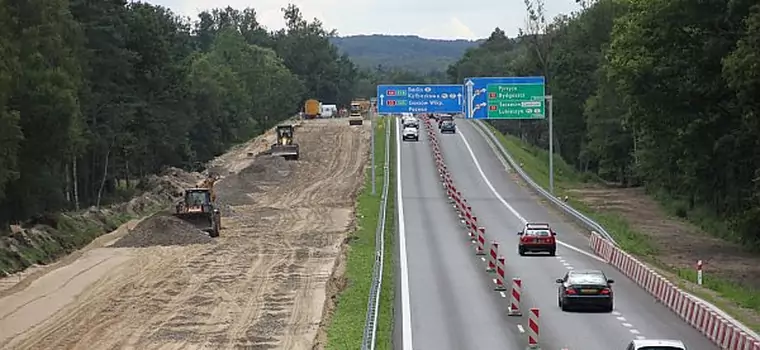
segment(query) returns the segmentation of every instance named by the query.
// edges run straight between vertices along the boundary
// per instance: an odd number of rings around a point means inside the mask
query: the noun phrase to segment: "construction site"
[[[292,127],[277,128],[213,160],[204,173],[187,173],[177,169],[162,179],[177,198],[176,204],[150,217],[130,221],[112,233],[100,237],[78,253],[26,275],[8,277],[0,282],[0,345],[2,349],[284,349],[320,349],[320,326],[331,313],[331,298],[341,286],[343,245],[354,226],[356,197],[362,185],[369,152],[370,125],[350,126],[343,119],[317,119],[296,122]]]

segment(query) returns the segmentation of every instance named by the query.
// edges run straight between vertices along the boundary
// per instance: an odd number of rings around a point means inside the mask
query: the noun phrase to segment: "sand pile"
[[[157,214],[142,221],[131,231],[114,244],[111,247],[139,247],[162,246],[171,246],[197,244],[206,244],[216,242],[208,234],[198,229],[193,225],[187,222],[167,214]]]

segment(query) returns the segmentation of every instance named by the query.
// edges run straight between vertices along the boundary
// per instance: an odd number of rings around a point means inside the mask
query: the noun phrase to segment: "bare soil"
[[[695,269],[698,260],[703,260],[703,269],[705,273],[749,287],[760,288],[760,256],[747,251],[739,245],[712,236],[692,224],[667,215],[662,207],[653,199],[646,195],[642,188],[604,188],[596,186],[588,188],[569,190],[569,195],[594,209],[617,214],[631,225],[631,228],[647,236],[657,249],[657,256],[652,257],[659,262],[676,269]],[[760,314],[747,310],[742,310],[746,319],[752,319],[755,324],[760,324]]]
[[[261,138],[234,150],[213,163],[213,171],[223,176],[217,187],[217,196],[224,207],[221,236],[212,244],[193,244],[181,246],[151,246],[144,248],[91,247],[73,261],[58,267],[31,282],[22,290],[0,298],[0,348],[17,349],[272,349],[311,349],[329,301],[341,276],[333,273],[340,264],[343,243],[353,226],[355,200],[361,185],[368,152],[369,126],[349,127],[344,120],[316,120],[304,122],[296,130],[295,140],[301,145],[301,160],[290,162],[268,156],[252,157],[268,147],[272,140]],[[172,224],[166,229],[151,220],[166,220],[160,217],[129,227],[121,236],[130,237],[139,226],[155,227],[155,234],[180,228],[179,236],[191,230]]]

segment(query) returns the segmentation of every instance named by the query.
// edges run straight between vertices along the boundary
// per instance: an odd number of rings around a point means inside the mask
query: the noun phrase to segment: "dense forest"
[[[542,0],[526,0],[529,16],[527,28],[515,39],[507,38],[499,28],[479,47],[472,49],[448,69],[449,80],[459,82],[466,76],[511,76],[542,75],[547,77],[547,90],[554,98],[555,151],[579,170],[597,174],[604,179],[625,186],[644,185],[653,194],[678,204],[677,214],[683,217],[710,216],[725,224],[721,233],[735,240],[754,245],[760,242],[760,89],[760,4],[755,0],[709,1],[667,0],[601,0],[585,3],[579,12],[549,21],[545,16]],[[548,133],[546,121],[496,122],[500,129],[519,136],[532,144],[547,147]]]
[[[306,97],[347,105],[363,85],[365,98],[376,91],[367,86],[396,75],[403,76],[403,71],[361,71],[329,41],[335,32],[324,28],[318,20],[306,21],[297,7],[290,5],[282,10],[287,26],[274,32],[258,24],[255,10],[215,9],[200,13],[196,20],[183,19],[165,8],[144,3],[124,1],[48,0],[0,1],[0,229],[42,213],[96,206],[126,197],[134,181],[169,166],[194,169],[232,145],[248,139],[296,113]]]
[[[428,39],[417,36],[382,35],[376,34],[374,35],[361,35],[337,37],[331,38],[331,42],[336,45],[340,52],[349,55],[352,61],[356,63],[360,68],[367,68],[374,69],[379,66],[388,69],[394,69],[398,68],[419,73],[424,73],[436,71],[445,71],[448,66],[459,60],[467,49],[475,47],[482,41],[458,40],[448,40]]]

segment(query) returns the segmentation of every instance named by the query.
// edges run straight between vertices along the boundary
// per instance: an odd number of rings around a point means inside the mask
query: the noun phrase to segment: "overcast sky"
[[[487,37],[495,27],[501,27],[511,37],[516,35],[519,28],[524,27],[526,13],[523,0],[351,0],[259,0],[255,1],[233,0],[147,0],[147,2],[164,6],[181,15],[194,17],[197,13],[205,9],[230,6],[239,9],[253,7],[257,11],[260,22],[271,29],[280,29],[284,24],[280,9],[290,3],[297,5],[308,19],[317,18],[322,21],[327,29],[336,29],[340,35],[372,34],[417,35],[427,38],[464,39],[477,39]],[[547,11],[551,18],[558,13],[568,13],[578,8],[574,0],[545,0],[547,4]]]

